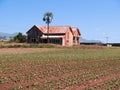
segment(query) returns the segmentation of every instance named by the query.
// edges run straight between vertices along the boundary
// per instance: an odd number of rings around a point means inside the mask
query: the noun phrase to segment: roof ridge
[[[72,27],[70,26],[48,26],[51,27]],[[48,27],[46,26],[34,25],[35,26],[44,27]]]

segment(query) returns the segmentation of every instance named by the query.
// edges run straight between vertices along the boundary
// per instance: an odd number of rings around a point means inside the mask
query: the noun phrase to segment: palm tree
[[[49,25],[52,21],[53,17],[53,14],[50,12],[46,12],[44,15],[43,20],[47,25],[47,43],[49,43]]]

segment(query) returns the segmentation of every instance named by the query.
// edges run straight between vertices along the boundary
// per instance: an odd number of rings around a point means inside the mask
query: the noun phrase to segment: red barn
[[[77,28],[73,28],[69,26],[50,26],[49,28],[49,32],[48,34],[47,32],[47,27],[43,26],[38,26],[34,25],[31,29],[27,31],[28,43],[47,43],[47,33],[48,35],[49,41],[49,43],[62,45],[63,46],[69,46],[76,45],[80,45],[80,34],[81,36],[79,29]]]

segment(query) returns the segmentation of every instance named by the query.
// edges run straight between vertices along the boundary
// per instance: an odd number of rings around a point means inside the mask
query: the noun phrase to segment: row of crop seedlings
[[[104,90],[102,89],[107,90],[119,90],[120,88],[120,77],[117,77],[113,78],[111,80],[107,80],[103,82],[93,86],[88,89],[90,90]]]
[[[71,76],[57,79],[53,80],[47,80],[42,83],[38,82],[36,82],[30,85],[28,84],[27,83],[26,87],[23,88],[22,86],[18,86],[12,89],[14,90],[18,90],[18,88],[22,88],[23,89],[28,88],[29,89],[33,88],[33,90],[40,90],[38,89],[47,90],[57,90],[55,89],[59,90],[60,88],[60,90],[70,86],[78,85],[79,84],[83,84],[84,83],[83,76],[79,74],[77,75]],[[88,89],[90,90],[95,90],[99,89],[114,90],[114,89],[118,90],[120,86],[120,77],[116,77],[118,78],[114,78],[110,80],[104,81],[104,82],[93,86]]]
[[[79,84],[83,85],[81,84],[85,83],[90,80],[94,80],[104,75],[100,73],[103,73],[100,71],[101,72],[92,71],[88,71],[90,72],[85,72],[81,74],[74,75],[65,77],[62,77],[58,79],[45,81],[46,82],[40,83],[43,85],[39,86],[39,88],[50,89],[48,88],[55,89],[64,89],[64,88],[76,85],[81,85]],[[109,74],[108,72],[107,74]]]
[[[65,87],[71,86],[75,84],[79,84],[89,80],[94,80],[99,78],[99,77],[108,75],[112,73],[114,73],[120,71],[120,67],[115,67],[117,68],[104,68],[104,71],[103,69],[102,71],[103,68],[101,68],[98,70],[97,71],[93,70],[88,71],[81,74],[79,74],[75,76],[74,75],[69,77],[69,76],[62,79],[62,83],[61,84],[63,83],[65,85],[61,85]],[[39,78],[43,78],[43,80],[45,76],[50,76],[45,74],[56,74],[57,73],[58,75],[58,71],[60,74],[61,70],[60,71],[58,70],[54,71],[54,70],[50,72],[49,71],[45,71],[42,73],[37,73],[33,72],[28,74],[26,74],[26,80],[30,80]],[[5,77],[5,76],[0,77],[0,80],[1,84],[6,83],[4,82],[9,83],[9,81],[12,81],[16,83],[21,81],[20,80],[21,76],[17,75],[16,76],[12,77],[14,76],[10,77],[12,76]],[[66,70],[65,73],[70,71],[68,70]],[[61,80],[60,81],[61,83]]]
[[[89,71],[91,72],[86,72],[82,74],[80,75],[82,75],[82,79],[79,81],[77,80],[78,81],[74,80],[76,81],[73,80],[72,82],[69,82],[69,79],[68,82],[64,82],[67,84],[64,86],[68,86],[73,85],[69,83],[73,83],[74,85],[74,83],[78,83],[79,85],[79,82],[82,81],[82,82],[87,80],[94,79],[92,80],[99,78],[101,76],[109,75],[110,73],[117,72],[120,70],[120,67],[114,66],[116,67],[109,69],[111,68],[104,68],[104,71],[103,69],[102,71],[103,68],[99,67],[97,67],[101,69],[96,71],[98,72],[94,71],[96,70]],[[68,73],[73,71],[83,69],[83,67],[78,67],[72,68],[74,67],[69,67],[69,68],[62,70],[63,69],[59,70],[61,69],[53,70],[46,71],[39,73],[34,73],[34,72],[26,76],[27,80],[31,79],[30,80],[33,78],[33,79],[41,77],[39,76],[43,76],[43,78],[46,76],[52,76],[50,75],[58,76],[60,74]],[[18,78],[19,79],[20,78],[19,74],[16,78],[16,76],[12,78],[10,77],[1,77],[0,82],[2,83],[0,84],[5,83],[4,81],[8,80],[7,82],[8,84],[9,82],[8,81],[11,80],[14,82],[19,82]],[[87,66],[84,68],[89,68]],[[38,75],[39,77],[37,77]],[[85,80],[82,80],[83,79]]]
[[[58,80],[59,82],[59,87],[60,85],[61,84],[63,84],[60,86],[62,86],[66,87],[75,85],[82,84],[90,80],[94,80],[99,78],[99,77],[108,75],[117,71],[113,69],[114,70],[109,69],[111,70],[107,70],[107,73],[106,70],[102,71],[99,71],[95,72],[97,71],[93,71],[85,72],[85,73],[72,76],[69,76]],[[118,69],[117,70],[118,72]],[[119,68],[119,70],[120,70],[120,69]],[[61,83],[60,83],[60,82],[61,82]]]

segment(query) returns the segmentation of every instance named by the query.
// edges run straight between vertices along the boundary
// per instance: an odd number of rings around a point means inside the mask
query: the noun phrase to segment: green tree
[[[49,43],[49,24],[52,22],[53,16],[52,12],[46,12],[44,15],[43,20],[47,25],[47,43]]]
[[[13,39],[13,41],[20,43],[26,42],[27,40],[26,36],[19,32],[18,35],[16,35]]]

